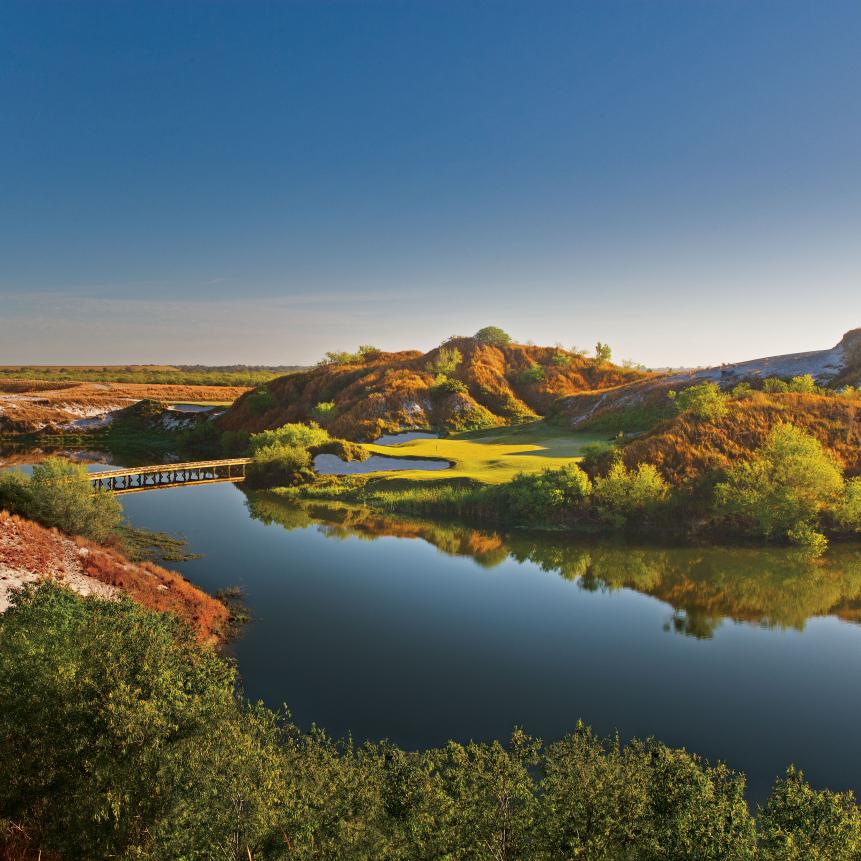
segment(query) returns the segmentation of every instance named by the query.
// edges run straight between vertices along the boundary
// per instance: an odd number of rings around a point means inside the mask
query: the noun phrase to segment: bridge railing
[[[245,479],[247,465],[252,462],[250,458],[227,459],[161,464],[112,470],[105,470],[89,473],[88,477],[94,487],[105,489],[116,494],[194,484],[221,482],[239,482]]]

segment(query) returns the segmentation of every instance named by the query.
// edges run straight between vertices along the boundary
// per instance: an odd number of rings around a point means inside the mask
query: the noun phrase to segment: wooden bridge
[[[107,490],[116,494],[132,493],[165,488],[226,482],[240,482],[245,480],[247,464],[251,463],[251,458],[238,458],[145,466],[93,472],[89,473],[89,478],[94,487]]]

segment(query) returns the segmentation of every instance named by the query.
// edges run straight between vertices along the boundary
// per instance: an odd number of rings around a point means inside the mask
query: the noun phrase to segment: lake
[[[604,542],[574,542],[553,534],[510,535],[412,519],[396,519],[364,510],[288,503],[271,494],[248,494],[239,486],[221,484],[120,496],[134,525],[183,534],[202,559],[170,564],[208,592],[240,584],[254,619],[232,647],[248,695],[275,707],[286,701],[300,726],[316,722],[333,735],[390,740],[409,748],[440,744],[447,739],[505,739],[516,724],[550,741],[573,729],[579,717],[604,734],[618,729],[623,738],[651,735],[746,771],[752,800],[760,800],[788,763],[796,762],[816,785],[861,789],[861,684],[861,549],[835,545],[820,562],[786,549],[642,548]]]

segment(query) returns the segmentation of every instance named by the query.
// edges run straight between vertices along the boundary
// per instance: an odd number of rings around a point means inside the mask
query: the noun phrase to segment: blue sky
[[[654,365],[704,364],[831,345],[861,319],[861,2],[726,1],[548,2],[324,2],[4,2],[0,7],[0,362],[129,362],[286,363],[315,361],[324,351],[370,342],[389,348],[426,347],[493,322],[522,340],[589,346],[607,340],[618,355]]]

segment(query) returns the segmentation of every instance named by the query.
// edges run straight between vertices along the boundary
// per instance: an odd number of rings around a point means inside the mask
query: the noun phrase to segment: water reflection
[[[659,599],[673,608],[663,630],[700,639],[710,639],[725,619],[769,628],[802,630],[809,618],[833,615],[848,622],[861,623],[861,554],[857,545],[834,546],[824,558],[812,558],[801,551],[784,548],[645,547],[590,541],[576,541],[548,533],[503,533],[426,520],[396,517],[368,509],[328,504],[288,502],[272,494],[250,493],[247,500],[252,517],[267,523],[277,523],[289,530],[317,526],[320,532],[332,539],[397,537],[422,539],[450,556],[468,556],[489,570],[510,558],[519,562],[530,562],[575,584],[578,589],[592,592],[628,589]]]

